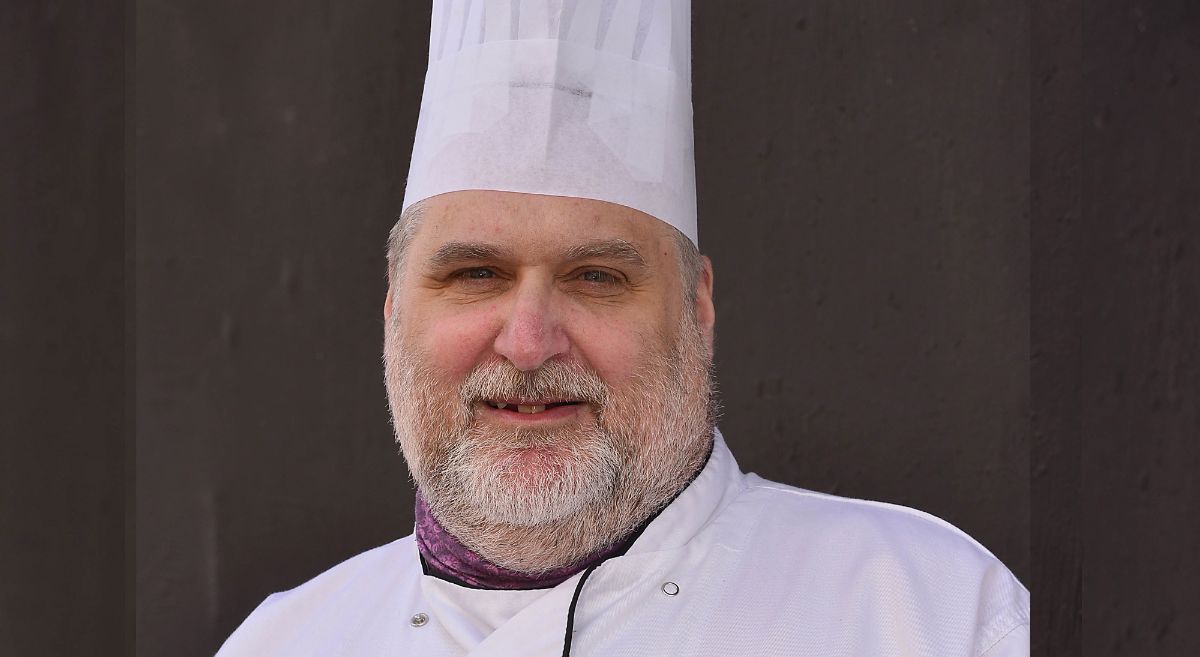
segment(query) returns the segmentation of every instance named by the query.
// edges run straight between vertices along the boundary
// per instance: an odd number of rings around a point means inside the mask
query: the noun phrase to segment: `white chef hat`
[[[433,0],[429,62],[403,208],[433,196],[456,190],[485,189],[598,199],[638,209],[671,225],[697,242],[696,204],[690,74],[690,0]]]

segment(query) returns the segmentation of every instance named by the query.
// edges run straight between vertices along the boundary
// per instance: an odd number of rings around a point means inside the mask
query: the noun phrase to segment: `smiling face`
[[[678,236],[668,225],[630,208],[593,200],[488,191],[462,191],[429,198],[388,293],[385,355],[387,385],[397,437],[418,487],[441,524],[471,548],[497,564],[529,573],[568,565],[624,537],[686,485],[701,464],[711,442],[714,407],[710,377],[713,315],[709,264],[698,277],[681,276]],[[698,280],[690,295],[683,288],[690,279]]]

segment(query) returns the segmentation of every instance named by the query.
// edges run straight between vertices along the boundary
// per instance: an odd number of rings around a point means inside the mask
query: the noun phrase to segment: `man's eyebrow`
[[[594,259],[609,259],[623,261],[634,266],[647,267],[646,262],[638,250],[628,241],[617,239],[611,240],[598,240],[589,242],[572,247],[564,253],[564,260],[571,261]]]
[[[470,261],[500,259],[506,258],[508,254],[505,250],[497,246],[485,243],[453,241],[443,245],[430,257],[429,264],[434,267],[440,267],[464,261]]]
[[[566,262],[593,259],[605,259],[622,261],[635,266],[647,267],[646,261],[633,244],[625,240],[614,239],[591,241],[571,247],[561,255]],[[503,248],[492,244],[477,242],[451,241],[441,246],[429,259],[428,263],[431,267],[439,268],[462,262],[511,259],[511,253]]]

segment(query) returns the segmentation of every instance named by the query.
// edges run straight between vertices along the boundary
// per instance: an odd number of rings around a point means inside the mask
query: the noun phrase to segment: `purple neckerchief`
[[[517,572],[493,564],[469,549],[441,526],[428,507],[419,491],[416,495],[415,516],[415,537],[426,573],[454,583],[482,589],[503,590],[528,590],[554,587],[591,565],[598,563],[622,551],[627,547],[624,541],[616,544],[573,565],[534,575]]]

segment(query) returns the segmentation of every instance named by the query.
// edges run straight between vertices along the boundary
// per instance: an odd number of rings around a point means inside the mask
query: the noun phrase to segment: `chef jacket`
[[[358,555],[293,590],[269,596],[227,640],[217,657],[450,657],[667,656],[863,656],[1009,657],[1029,654],[1029,595],[1002,563],[965,533],[928,514],[898,506],[815,493],[742,473],[718,432],[711,457],[695,480],[645,528],[625,553],[592,566],[553,588],[518,591],[473,589],[425,574],[412,535]]]

